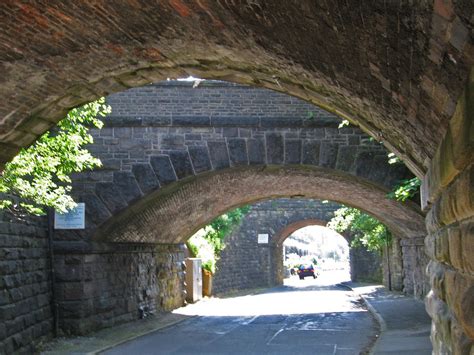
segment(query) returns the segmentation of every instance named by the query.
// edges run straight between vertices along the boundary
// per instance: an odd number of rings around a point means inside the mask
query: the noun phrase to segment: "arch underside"
[[[2,52],[0,69],[1,87],[0,166],[12,158],[19,148],[27,146],[65,115],[68,109],[101,96],[172,77],[193,75],[205,78],[221,79],[268,88],[297,96],[359,124],[370,134],[401,155],[411,170],[420,177],[426,171],[428,164],[444,134],[472,62],[472,45],[468,39],[472,9],[458,5],[448,9],[423,2],[417,4],[392,2],[359,3],[355,9],[347,3],[324,3],[309,1],[290,2],[283,0],[268,3],[252,1],[226,2],[188,1],[162,1],[152,2],[121,2],[120,7],[113,4],[82,3],[72,7],[67,3],[47,5],[41,3],[27,4],[15,1],[2,5]],[[453,39],[440,30],[440,17],[446,22],[455,21],[458,36]],[[31,33],[38,34],[32,42]],[[18,30],[23,25],[27,31]]]
[[[298,230],[310,226],[327,226],[327,221],[316,219],[303,219],[292,223],[288,225],[281,230],[279,232],[274,238],[274,243],[280,245],[292,234]]]
[[[407,238],[426,235],[423,217],[416,205],[411,203],[401,203],[386,198],[387,190],[363,179],[341,172],[329,169],[312,167],[301,167],[254,166],[227,169],[217,172],[202,174],[197,177],[187,178],[147,195],[125,210],[112,217],[99,228],[93,239],[114,242],[153,243],[184,243],[193,233],[216,217],[233,208],[261,200],[283,197],[326,199],[361,209],[373,215],[388,226],[394,234]]]

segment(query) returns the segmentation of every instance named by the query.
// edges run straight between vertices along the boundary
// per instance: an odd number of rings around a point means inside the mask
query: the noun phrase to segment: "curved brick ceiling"
[[[289,197],[326,199],[356,207],[373,215],[388,226],[394,234],[406,238],[426,235],[424,219],[418,207],[410,202],[404,204],[386,198],[386,190],[364,179],[330,169],[315,167],[249,167],[222,170],[186,179],[170,184],[164,188],[146,195],[129,208],[118,213],[101,226],[93,239],[111,242],[154,243],[177,243],[186,241],[193,233],[216,217],[235,207],[261,200],[280,197]]]
[[[202,0],[188,1],[179,0],[54,3],[47,1],[28,3],[13,0],[0,4],[0,92],[2,99],[0,106],[0,165],[11,158],[20,147],[29,145],[43,132],[65,115],[69,108],[99,96],[171,77],[192,74],[206,78],[218,78],[265,87],[295,95],[356,122],[401,155],[413,172],[420,176],[425,172],[429,161],[444,134],[474,57],[472,34],[473,1],[396,2],[356,2],[338,1],[328,2],[276,0],[269,2],[259,0],[215,1]]]

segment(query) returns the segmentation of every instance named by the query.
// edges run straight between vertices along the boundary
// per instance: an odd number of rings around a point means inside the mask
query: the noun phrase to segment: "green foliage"
[[[414,197],[419,191],[421,184],[421,180],[415,176],[414,178],[402,180],[396,185],[394,186],[392,190],[387,196],[391,199],[401,201],[405,201]],[[402,160],[393,153],[389,153],[388,155],[389,161],[388,159],[389,164],[402,163]]]
[[[345,119],[344,118],[338,126],[339,129],[350,125],[350,122],[347,120]]]
[[[83,146],[94,142],[92,137],[88,132],[90,126],[100,128],[104,124],[96,117],[105,115],[111,112],[110,106],[105,105],[105,98],[101,99],[71,110],[65,119],[59,122],[56,130],[45,133],[30,147],[22,150],[11,162],[7,163],[4,170],[0,176],[0,193],[15,195],[23,199],[19,206],[34,214],[44,214],[44,207],[51,207],[63,213],[77,206],[69,194],[72,188],[70,174],[93,168],[101,165],[100,160],[92,156]],[[14,208],[13,200],[5,199],[0,202],[0,208]]]
[[[392,199],[400,201],[405,201],[415,196],[419,191],[421,183],[420,179],[416,177],[415,178],[402,180],[399,184],[397,184],[387,196]]]
[[[355,234],[355,238],[351,241],[351,246],[355,247],[362,246],[371,251],[380,251],[384,245],[388,244],[391,240],[391,236],[386,226],[381,223],[376,219],[364,213],[357,209],[349,207],[344,207],[335,211],[334,216],[328,224],[328,227],[340,233],[347,231],[351,231]]]
[[[239,224],[242,219],[250,209],[249,205],[233,210],[216,218],[208,225],[199,231],[189,239],[187,244],[193,255],[202,259],[202,267],[213,273],[216,271],[216,264],[220,253],[224,247],[224,240],[226,236],[228,236],[234,227]]]
[[[390,153],[387,155],[389,159],[388,162],[390,164],[400,163],[403,161],[400,158],[395,155],[395,153]]]

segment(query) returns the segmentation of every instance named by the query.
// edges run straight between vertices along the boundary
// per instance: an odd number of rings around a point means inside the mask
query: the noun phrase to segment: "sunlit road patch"
[[[377,329],[374,320],[358,298],[353,293],[342,287],[333,285],[329,287],[322,277],[320,280],[290,280],[283,286],[271,289],[261,294],[222,299],[212,298],[174,311],[182,314],[198,316],[172,327],[153,333],[117,347],[106,352],[110,354],[333,354],[358,354],[365,351],[376,333]]]

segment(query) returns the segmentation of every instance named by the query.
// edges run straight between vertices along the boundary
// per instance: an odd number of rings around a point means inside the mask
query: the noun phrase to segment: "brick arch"
[[[358,178],[346,173],[320,167],[302,166],[248,166],[225,169],[215,172],[206,173],[170,184],[164,188],[150,193],[127,208],[110,217],[95,233],[94,239],[98,241],[146,243],[182,243],[197,230],[218,216],[233,208],[253,202],[270,198],[294,196],[308,198],[327,199],[358,208],[375,216],[389,227],[395,235],[408,238],[415,236],[425,235],[423,217],[418,207],[411,203],[402,204],[386,198],[387,190],[362,178]],[[118,190],[110,194],[110,198],[117,198]]]
[[[275,235],[272,241],[278,245],[282,245],[287,238],[296,231],[303,228],[310,226],[326,226],[328,221],[325,221],[317,219],[304,219],[292,223],[286,226]]]
[[[36,137],[58,121],[72,107],[100,96],[174,76],[192,74],[207,78],[220,78],[269,88],[298,96],[358,123],[368,132],[399,153],[419,177],[425,172],[445,132],[473,60],[469,32],[472,27],[472,8],[466,5],[422,2],[415,4],[381,3],[359,4],[356,9],[346,3],[323,5],[307,1],[295,4],[282,0],[268,5],[263,2],[245,1],[236,2],[162,1],[152,3],[123,2],[119,5],[87,3],[72,7],[67,4],[25,4],[19,1],[12,1],[2,5],[2,37],[1,96],[5,98],[2,105],[1,146],[0,163],[8,161],[19,149],[32,143]],[[374,35],[373,28],[377,28],[379,35]],[[32,42],[31,33],[38,34]],[[15,39],[15,45],[10,45],[10,39]]]

